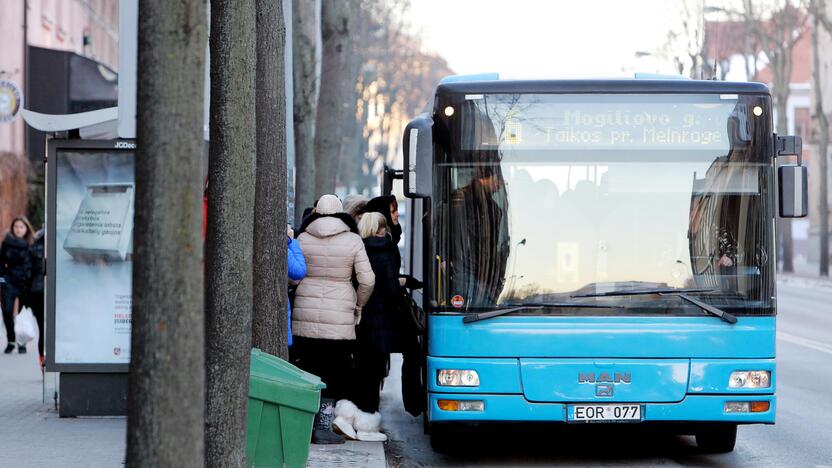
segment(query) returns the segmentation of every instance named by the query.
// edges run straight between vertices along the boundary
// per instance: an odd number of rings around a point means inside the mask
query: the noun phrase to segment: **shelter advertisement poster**
[[[131,300],[134,191],[134,175],[133,156],[132,152],[101,150],[58,150],[56,157],[55,268],[55,350],[54,359],[56,364],[130,364],[130,351],[132,308]]]

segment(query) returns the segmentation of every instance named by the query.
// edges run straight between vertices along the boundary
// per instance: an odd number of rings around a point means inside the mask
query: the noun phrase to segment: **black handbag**
[[[427,317],[423,309],[419,307],[415,300],[413,299],[412,294],[405,289],[402,289],[403,293],[401,306],[403,310],[404,315],[409,318],[408,322],[412,327],[414,332],[420,335],[424,335],[427,327]]]

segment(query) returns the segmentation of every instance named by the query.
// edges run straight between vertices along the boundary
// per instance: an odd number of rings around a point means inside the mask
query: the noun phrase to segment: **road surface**
[[[554,429],[542,430],[515,430],[481,434],[476,439],[464,441],[463,455],[446,456],[433,453],[427,436],[423,434],[421,418],[414,418],[404,412],[400,395],[399,358],[395,359],[382,395],[384,426],[390,437],[387,448],[389,466],[469,466],[484,467],[572,465],[612,465],[662,466],[685,465],[708,466],[832,466],[832,336],[832,288],[815,288],[782,283],[778,285],[777,395],[777,424],[773,426],[740,426],[735,451],[729,454],[709,455],[698,453],[693,437],[668,435],[654,432],[610,431],[607,426],[587,433]]]

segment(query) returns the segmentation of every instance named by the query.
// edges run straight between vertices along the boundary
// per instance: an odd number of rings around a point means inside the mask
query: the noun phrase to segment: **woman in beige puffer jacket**
[[[350,383],[353,376],[352,356],[356,335],[356,327],[361,317],[361,309],[372,294],[375,277],[354,220],[342,210],[341,202],[333,195],[324,195],[318,201],[315,213],[304,221],[298,240],[307,265],[307,275],[300,283],[296,291],[292,317],[293,344],[291,348],[292,361],[299,367],[320,377],[328,385],[322,392],[321,409],[316,417],[312,443],[335,443],[344,442],[330,428],[334,400],[351,398],[352,389]],[[358,285],[353,285],[353,272]]]
[[[355,340],[355,326],[360,318],[360,308],[365,305],[372,293],[374,284],[374,275],[361,238],[358,234],[351,232],[351,228],[341,217],[319,212],[298,239],[307,265],[307,274],[297,288],[292,320],[293,336],[334,340]],[[353,270],[358,283],[357,291],[352,284]]]

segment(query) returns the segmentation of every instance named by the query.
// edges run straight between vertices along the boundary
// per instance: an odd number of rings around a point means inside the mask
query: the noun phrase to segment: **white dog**
[[[364,441],[376,441],[383,442],[387,440],[387,436],[380,431],[381,417],[379,411],[371,414],[360,410],[355,404],[348,400],[340,400],[336,403],[335,412],[336,417],[332,424],[333,428],[349,439]]]

